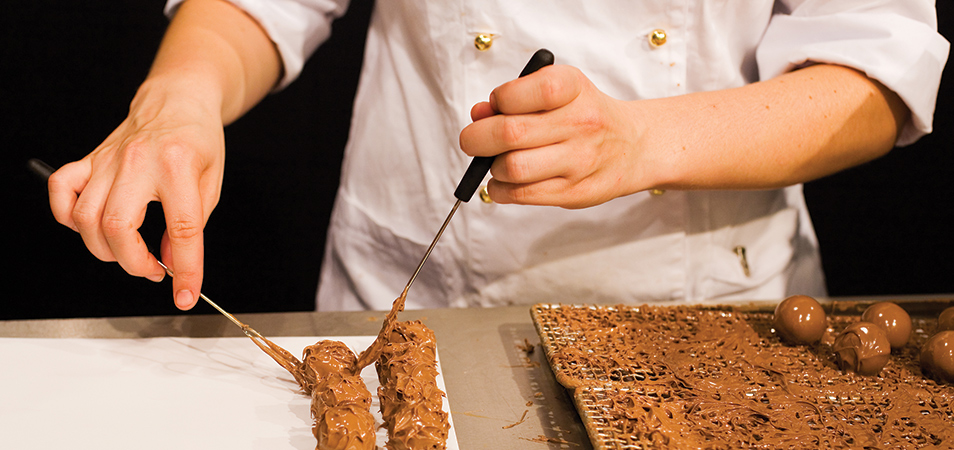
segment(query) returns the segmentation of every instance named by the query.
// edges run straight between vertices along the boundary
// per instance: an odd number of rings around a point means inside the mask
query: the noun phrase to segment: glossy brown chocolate
[[[922,369],[928,374],[941,381],[949,383],[954,383],[954,330],[945,330],[935,334],[922,346],[920,356],[920,361]]]
[[[343,373],[329,373],[316,385],[312,394],[312,402],[311,413],[315,420],[313,433],[317,441],[316,450],[373,450],[376,442],[374,419],[370,411],[371,401],[371,394],[359,375],[351,375]]]
[[[938,318],[937,329],[938,332],[943,331],[954,330],[954,307],[950,307],[943,310],[940,314]]]
[[[808,296],[796,295],[787,298],[777,305],[774,315],[774,322],[775,330],[784,341],[793,344],[811,344],[817,342],[824,334],[828,326],[825,313],[820,304],[814,299]]]
[[[382,415],[389,437],[387,448],[391,450],[445,449],[449,430],[448,414],[442,410],[444,393],[437,386],[436,346],[433,332],[419,321],[395,323],[387,337],[387,341],[376,364],[381,385],[378,390]]]
[[[881,328],[886,332],[890,345],[892,349],[898,349],[906,345],[910,337],[912,329],[910,316],[906,311],[895,303],[887,302],[880,302],[872,305],[867,308],[862,315],[861,319],[862,321],[871,323]]]
[[[299,367],[300,375],[295,378],[300,380],[305,394],[311,394],[315,385],[332,374],[351,373],[356,362],[356,356],[345,344],[339,341],[323,340],[305,348],[303,352],[302,363]]]
[[[842,370],[851,371],[865,376],[877,375],[887,363],[890,357],[891,348],[887,334],[883,329],[869,322],[857,322],[850,325],[835,339],[832,348],[836,355],[836,359]]]

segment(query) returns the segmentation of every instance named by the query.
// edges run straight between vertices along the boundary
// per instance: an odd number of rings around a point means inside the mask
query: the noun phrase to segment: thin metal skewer
[[[219,306],[205,295],[200,292],[199,297],[231,321],[242,329],[246,336],[252,339],[260,339],[264,340],[264,337],[259,333],[246,324],[245,324]],[[163,262],[156,260],[159,264],[166,272],[170,277],[174,277],[173,273]]]
[[[446,228],[463,200],[458,199],[449,213],[426,252],[407,284],[402,293],[401,297],[404,298],[406,297],[410,287],[416,278]]]

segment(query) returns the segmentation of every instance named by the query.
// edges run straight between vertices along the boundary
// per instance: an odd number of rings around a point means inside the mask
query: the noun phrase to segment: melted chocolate
[[[828,326],[825,313],[820,304],[813,298],[802,295],[796,295],[787,298],[777,305],[774,315],[775,328],[784,341],[794,344],[811,344],[817,342],[823,335]]]
[[[344,343],[337,341],[324,340],[304,348],[302,362],[298,367],[296,379],[303,380],[299,382],[306,394],[311,394],[316,384],[333,374],[351,374],[356,363],[356,358],[353,352]]]
[[[910,337],[911,331],[911,319],[908,313],[902,308],[895,303],[887,302],[880,302],[872,305],[867,308],[862,315],[861,320],[872,323],[885,331],[889,342],[892,349],[898,349],[906,345]]]
[[[312,396],[311,415],[315,421],[313,432],[317,440],[317,450],[371,450],[375,447],[374,420],[370,412],[371,395],[358,374],[354,375],[357,358],[343,342],[324,340],[303,349],[303,361],[300,361],[289,352],[265,338],[261,341],[253,339],[256,344],[284,368],[292,374],[304,392]]]
[[[381,385],[378,390],[382,415],[388,431],[389,440],[387,446],[389,450],[422,449],[445,449],[449,430],[448,414],[442,410],[444,393],[437,387],[436,346],[433,332],[419,321],[395,323],[387,335],[387,344],[383,346],[376,367]]]
[[[832,349],[836,354],[838,363],[843,370],[852,371],[861,375],[877,375],[887,363],[890,357],[891,348],[888,336],[884,329],[869,322],[856,322],[847,327],[834,341]]]
[[[312,395],[312,403],[311,412],[315,422],[313,433],[317,441],[317,450],[369,450],[375,447],[374,419],[370,411],[371,396],[360,375],[344,375],[345,371],[337,373],[329,373],[316,385]]]
[[[920,361],[922,369],[926,372],[939,380],[954,384],[954,330],[946,330],[934,334],[922,347],[920,355]]]
[[[355,366],[356,374],[380,357],[385,345],[387,342],[387,337],[397,322],[398,313],[404,310],[409,285],[396,300],[392,304],[392,308],[386,316],[378,335],[369,348],[361,352]]]
[[[393,303],[378,335],[371,345],[357,357],[345,344],[335,341],[321,341],[304,349],[302,362],[283,348],[264,338],[251,340],[293,375],[305,393],[312,395],[312,416],[315,421],[313,432],[318,442],[317,450],[369,450],[375,448],[374,420],[369,410],[372,397],[360,377],[362,369],[376,360],[381,386],[378,391],[383,418],[389,434],[388,450],[417,449],[445,449],[449,430],[448,414],[442,410],[444,392],[437,387],[436,348],[433,332],[419,321],[398,323],[396,315],[404,309],[407,288]]]
[[[877,377],[865,377],[838,369],[832,344],[836,335],[858,317],[836,316],[829,317],[830,328],[815,345],[786,346],[773,331],[773,314],[740,312],[727,308],[678,306],[558,307],[536,310],[537,325],[556,378],[570,389],[596,448],[626,448],[945,448],[954,440],[954,387],[925,379],[918,367],[918,348],[935,324],[918,318],[911,344],[899,350]]]

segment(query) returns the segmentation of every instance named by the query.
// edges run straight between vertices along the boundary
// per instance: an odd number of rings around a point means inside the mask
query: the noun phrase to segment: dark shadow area
[[[5,239],[4,301],[0,303],[0,319],[178,314],[168,280],[160,285],[128,276],[116,263],[104,263],[91,256],[76,233],[56,223],[50,213],[45,185],[25,169],[29,158],[38,158],[56,167],[89,154],[125,117],[130,100],[147,72],[167,24],[161,0],[126,2],[108,0],[74,3],[40,1],[5,4],[0,19],[2,50],[0,94],[3,122],[0,131],[4,145],[2,172]],[[363,52],[364,39],[373,2],[353,2],[349,13],[335,23],[333,36],[307,64],[298,82],[271,96],[226,130],[227,162],[222,198],[206,227],[205,293],[232,313],[312,310],[326,231],[338,178]],[[142,232],[148,243],[157,249],[164,225],[159,204],[150,206]],[[213,313],[211,308],[201,303],[194,312]]]

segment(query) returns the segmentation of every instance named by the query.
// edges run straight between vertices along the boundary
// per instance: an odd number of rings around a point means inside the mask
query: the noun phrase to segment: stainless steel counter
[[[530,316],[530,305],[497,308],[467,309],[411,310],[401,313],[401,320],[423,320],[436,334],[446,388],[459,443],[462,449],[514,449],[553,448],[586,449],[592,448],[583,425],[565,389],[557,383],[546,361]],[[14,321],[0,321],[0,337],[91,338],[201,337],[242,337],[240,329],[220,315],[187,315],[179,316]],[[384,317],[384,312],[343,312],[243,314],[237,317],[266,336],[324,336],[377,335]],[[935,315],[943,308],[954,305],[954,294],[938,295],[820,299],[830,312],[838,314],[858,314],[869,304],[878,301],[893,301],[901,304],[914,315]],[[740,303],[736,305],[771,310],[778,301]],[[526,343],[534,344],[535,351],[527,353]],[[520,422],[526,410],[525,420]]]
[[[402,312],[401,320],[420,319],[435,332],[450,405],[460,448],[465,449],[591,448],[584,428],[565,390],[556,381],[547,364],[529,313],[529,306],[499,308],[422,310]],[[191,315],[185,316],[110,318],[19,321],[0,321],[0,337],[93,338],[197,337],[241,337],[241,331],[224,317],[217,315]],[[332,312],[328,313],[278,313],[237,315],[238,318],[266,336],[310,336],[377,335],[384,317],[384,312]],[[535,345],[535,351],[528,354],[524,348],[527,342]],[[525,420],[517,425],[526,410]]]

